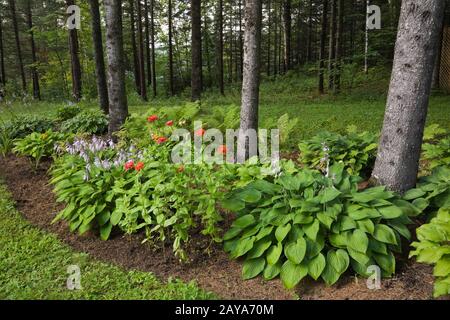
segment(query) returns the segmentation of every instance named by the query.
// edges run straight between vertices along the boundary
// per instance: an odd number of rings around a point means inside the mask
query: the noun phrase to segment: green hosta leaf
[[[329,250],[327,254],[327,264],[330,264],[333,269],[338,273],[341,274],[346,271],[349,265],[349,257],[346,251],[341,249],[337,249],[339,250]]]
[[[240,239],[236,247],[232,252],[232,257],[235,258],[242,256],[252,249],[255,239],[255,237],[249,237],[251,238]]]
[[[231,199],[227,199],[222,202],[222,207],[232,212],[238,212],[244,209],[245,207],[245,202],[234,198],[229,198]]]
[[[399,208],[395,206],[390,206],[386,207],[378,207],[377,209],[380,213],[383,218],[386,219],[394,219],[399,217],[403,215],[403,211]]]
[[[327,214],[323,212],[321,212],[317,214],[317,219],[329,230],[330,230],[332,225],[334,221],[334,219]]]
[[[363,219],[365,220],[361,220],[357,221],[358,228],[363,231],[369,234],[373,234],[375,229],[375,225],[373,223],[370,219]]]
[[[342,216],[340,224],[340,231],[345,231],[354,229],[358,226],[357,225],[353,219],[347,216]]]
[[[280,257],[283,250],[283,245],[280,243],[276,244],[278,245],[272,245],[267,252],[267,256],[266,257],[268,264],[273,265],[275,265],[278,261]]]
[[[375,230],[373,236],[375,239],[381,242],[389,244],[393,244],[396,245],[397,243],[396,237],[394,232],[391,228],[386,225],[380,224],[376,225],[375,226]]]
[[[282,242],[287,235],[291,229],[291,224],[287,224],[283,226],[278,226],[275,232],[275,236],[278,241],[278,242]]]
[[[116,226],[120,221],[122,219],[123,213],[121,210],[117,209],[116,210],[115,209],[111,215],[110,220],[110,221],[113,226]]]
[[[369,241],[369,240],[366,234],[362,231],[356,228],[350,236],[347,242],[347,246],[352,249],[358,252],[362,253],[366,253],[368,247]]]
[[[256,242],[253,247],[248,253],[247,258],[250,259],[258,258],[263,255],[264,252],[271,246],[272,242],[271,240],[266,240],[262,239],[262,240]]]
[[[387,255],[379,254],[375,253],[374,252],[373,257],[379,266],[389,275],[391,275],[395,273],[395,258],[394,256],[391,252]]]
[[[293,223],[296,224],[309,224],[313,222],[314,221],[314,217],[311,216],[306,214],[299,211],[296,211],[295,215],[294,213]]]
[[[320,203],[327,203],[337,198],[341,193],[340,191],[335,188],[331,187],[327,188],[325,188],[320,194]]]
[[[388,255],[387,254],[387,248],[386,244],[378,241],[374,239],[370,239],[369,244],[369,248],[374,252],[375,252]]]
[[[255,218],[253,215],[249,214],[247,215],[245,215],[237,219],[233,222],[232,227],[243,229],[255,223]]]
[[[338,248],[343,248],[343,249],[347,248],[347,241],[348,241],[350,237],[347,237],[347,233],[349,232],[342,232],[344,233],[334,234],[330,234],[329,237],[329,241],[332,246]]]
[[[223,239],[225,241],[229,240],[235,237],[241,233],[242,229],[238,228],[231,228],[224,234]]]
[[[326,264],[326,260],[323,254],[320,253],[320,254],[315,257],[309,261],[308,266],[308,272],[311,277],[315,280],[317,280],[320,276],[325,268]]]
[[[421,197],[426,194],[425,192],[420,189],[412,189],[410,190],[409,190],[403,195],[403,199],[408,200],[413,200]]]
[[[362,209],[354,211],[350,211],[349,209],[349,215],[352,219],[357,220],[361,220],[369,218],[372,219],[380,217],[381,215],[376,209],[372,208],[362,208]]]
[[[337,272],[336,271],[330,264],[327,258],[327,262],[325,267],[321,275],[322,278],[328,286],[330,286],[336,283],[339,279],[341,274]]]
[[[370,258],[364,253],[362,253],[352,249],[353,248],[348,248],[347,250],[350,257],[359,263],[363,265],[365,265],[369,262]]]
[[[256,236],[256,240],[259,240],[263,238],[272,233],[272,231],[274,227],[272,226],[268,226],[261,229],[260,230],[257,234]]]
[[[399,222],[395,221],[390,221],[388,222],[389,226],[390,226],[397,231],[397,232],[408,240],[412,239],[411,238],[411,234],[407,227],[403,224]]]
[[[248,188],[237,194],[237,195],[241,201],[242,200],[245,202],[250,203],[254,203],[258,202],[261,198],[262,195],[261,192],[255,189],[249,188]]]
[[[434,268],[434,272],[433,273],[435,277],[446,277],[450,275],[450,257],[445,257],[437,261],[437,262]]]
[[[429,206],[429,201],[427,199],[421,198],[417,198],[419,199],[415,199],[412,204],[420,210],[423,211]]]
[[[282,266],[281,262],[277,262],[275,265],[267,264],[264,270],[263,275],[264,279],[267,280],[271,280],[278,276],[280,274],[281,270],[281,266]]]
[[[288,175],[282,175],[278,180],[278,181],[286,190],[295,191],[299,190],[301,180],[296,177]]]
[[[300,264],[304,258],[305,256],[307,244],[304,238],[298,238],[296,242],[290,243],[286,245],[284,251],[285,255],[289,260],[295,264]]]
[[[98,215],[97,216],[97,221],[100,226],[102,226],[108,222],[110,218],[111,215],[109,211],[103,211]]]
[[[303,228],[303,230],[308,237],[310,239],[314,241],[316,240],[318,232],[319,232],[320,225],[319,220],[315,219],[314,222],[308,225],[304,225]]]
[[[448,283],[448,278],[447,281],[438,279],[440,280],[435,280],[433,295],[436,298],[441,296],[448,295],[450,294],[450,283]]]
[[[112,228],[113,225],[110,223],[108,223],[100,227],[100,238],[103,240],[108,240],[109,237],[111,232]]]
[[[259,258],[253,259],[248,259],[244,262],[242,271],[243,279],[246,280],[253,278],[260,274],[264,269],[266,263],[265,259],[263,257]]]
[[[282,281],[286,288],[291,289],[295,287],[308,273],[308,267],[304,265],[300,264],[295,264],[288,260],[283,264],[283,265],[281,269],[280,276]]]

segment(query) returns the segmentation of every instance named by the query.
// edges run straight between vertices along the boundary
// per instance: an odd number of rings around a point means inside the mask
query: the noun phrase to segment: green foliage
[[[49,130],[54,128],[54,120],[46,117],[30,115],[23,115],[14,117],[10,120],[3,122],[1,126],[1,131],[9,133],[9,137],[13,139],[23,138],[28,135],[34,132],[43,133]]]
[[[78,114],[74,117],[62,122],[61,127],[61,132],[76,133],[101,134],[106,133],[108,129],[108,120],[107,116],[103,114],[100,110],[85,110]]]
[[[377,148],[376,135],[366,132],[360,133],[356,133],[354,128],[349,128],[348,134],[344,136],[336,133],[322,132],[310,139],[300,143],[299,148],[301,153],[300,158],[300,162],[310,168],[314,168],[326,172],[327,168],[327,164],[332,165],[336,163],[343,163],[345,168],[350,174],[359,175],[370,174],[376,155]]]
[[[0,152],[4,158],[12,149],[14,144],[14,139],[13,139],[10,131],[5,128],[0,128]]]
[[[279,118],[277,122],[277,127],[280,131],[280,145],[282,146],[286,145],[292,132],[296,129],[298,122],[298,118],[289,118],[289,115],[286,113]]]
[[[224,133],[226,129],[236,129],[239,127],[240,119],[240,108],[234,105],[224,106],[215,107],[207,111],[209,112],[200,119],[205,122],[205,125],[209,128],[215,128],[223,131]]]
[[[412,245],[416,250],[410,252],[410,258],[415,256],[418,262],[434,265],[434,269],[433,273],[436,278],[434,285],[434,296],[437,297],[445,295],[450,295],[450,206],[448,206],[439,210],[436,217],[431,220],[430,223],[423,225],[417,229],[417,242],[412,243]]]
[[[58,107],[57,114],[57,119],[60,121],[65,121],[73,118],[83,111],[82,110],[78,105],[66,105],[59,108]]]
[[[43,157],[48,157],[52,155],[54,151],[55,145],[62,140],[64,140],[65,136],[58,132],[54,132],[50,129],[44,133],[40,133],[34,132],[22,139],[19,139],[14,142],[15,146],[13,150],[17,155],[31,157],[34,161],[36,169],[39,165],[40,161]]]
[[[380,266],[383,276],[391,276],[395,271],[395,263],[394,252],[401,252],[401,238],[410,239],[410,234],[406,225],[411,222],[408,216],[415,216],[421,212],[418,208],[382,187],[371,188],[360,192],[357,187],[358,177],[348,175],[343,164],[336,164],[330,168],[330,179],[314,171],[306,170],[289,173],[285,170],[281,177],[268,177],[251,182],[245,187],[234,190],[223,203],[224,208],[237,213],[237,218],[224,236],[224,247],[232,258],[244,258],[243,277],[249,279],[262,274],[265,279],[269,280],[279,276],[287,288],[293,288],[300,280],[309,275],[316,280],[320,277],[329,285],[336,283],[342,274],[351,266],[356,273],[367,277],[367,266],[375,264]]]
[[[423,155],[423,160],[427,161],[429,169],[433,169],[439,166],[450,166],[450,137],[441,140],[434,144],[428,143],[424,143],[422,147]]]

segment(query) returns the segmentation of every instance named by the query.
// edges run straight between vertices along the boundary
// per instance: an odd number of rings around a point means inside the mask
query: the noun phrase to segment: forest
[[[450,295],[450,0],[0,0],[0,300],[448,300]]]

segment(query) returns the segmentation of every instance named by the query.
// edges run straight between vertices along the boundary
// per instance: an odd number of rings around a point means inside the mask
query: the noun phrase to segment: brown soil
[[[165,250],[155,249],[148,245],[141,244],[142,236],[138,235],[128,236],[117,235],[106,241],[102,241],[94,234],[81,235],[70,233],[64,221],[51,224],[52,219],[62,208],[62,204],[57,204],[46,173],[50,163],[43,163],[41,168],[36,172],[32,170],[29,161],[23,158],[10,157],[6,159],[0,157],[0,173],[4,178],[20,211],[27,220],[40,228],[54,233],[63,241],[79,251],[85,252],[97,259],[118,265],[124,268],[151,272],[163,280],[173,277],[186,281],[195,280],[204,289],[215,293],[224,299],[292,299],[296,295],[305,300],[318,299],[431,299],[433,283],[432,269],[425,265],[403,261],[396,277],[382,281],[382,290],[368,290],[365,279],[358,279],[350,275],[345,277],[334,287],[326,287],[323,283],[304,280],[297,290],[295,295],[284,289],[279,280],[267,282],[259,278],[248,281],[241,280],[241,265],[235,261],[231,261],[219,246],[211,245],[209,256],[201,249],[189,254],[193,261],[188,264],[180,264],[168,246]],[[195,238],[194,242],[201,242],[201,238]]]

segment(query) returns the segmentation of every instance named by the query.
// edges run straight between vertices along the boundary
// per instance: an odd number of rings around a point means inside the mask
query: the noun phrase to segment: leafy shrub
[[[330,179],[314,171],[306,170],[295,173],[284,173],[277,178],[270,177],[254,181],[245,187],[234,190],[223,203],[224,207],[237,213],[237,218],[224,236],[224,248],[234,258],[244,258],[243,273],[244,279],[249,279],[262,274],[265,279],[269,280],[279,276],[287,288],[292,288],[308,274],[316,280],[320,277],[329,285],[336,283],[342,274],[351,266],[356,273],[367,277],[367,266],[379,264],[383,276],[391,276],[395,271],[395,261],[394,252],[401,252],[401,237],[409,239],[411,235],[406,226],[410,221],[408,215],[416,215],[421,212],[418,208],[382,187],[370,188],[359,193],[357,183],[361,179],[347,174],[343,164],[335,164],[330,169]]]
[[[26,115],[22,116],[18,116],[10,120],[3,123],[1,127],[1,131],[8,132],[12,139],[23,138],[28,135],[34,132],[40,133],[44,133],[50,129],[54,129],[54,120],[49,118]]]
[[[13,150],[16,153],[22,156],[30,157],[34,160],[36,169],[37,168],[42,158],[51,156],[53,154],[56,143],[64,139],[64,135],[58,132],[53,132],[51,129],[44,133],[34,132],[22,139],[16,140],[14,144],[15,146]]]
[[[65,121],[73,118],[83,111],[81,109],[78,105],[66,105],[59,108],[58,107],[57,114],[57,119],[60,121]]]
[[[65,121],[61,125],[61,131],[65,132],[74,133],[102,134],[107,132],[108,128],[108,118],[104,113],[99,110],[85,110],[78,114],[74,117]]]
[[[423,155],[423,160],[429,161],[429,169],[433,169],[439,166],[450,166],[450,137],[443,139],[434,144],[428,143],[424,143],[422,147]]]
[[[416,250],[410,252],[410,258],[415,256],[418,262],[434,265],[434,269],[433,273],[436,278],[434,285],[434,297],[438,297],[444,295],[450,295],[450,211],[450,206],[439,210],[436,217],[431,220],[430,223],[423,225],[417,229],[417,235],[418,241],[411,244]]]
[[[14,144],[14,139],[13,139],[10,131],[4,128],[0,128],[0,152],[4,158],[12,149]]]
[[[301,153],[300,158],[301,163],[311,168],[318,169],[325,173],[328,165],[332,165],[336,163],[342,162],[346,170],[351,174],[357,175],[362,174],[370,174],[376,155],[377,148],[376,135],[367,132],[357,133],[352,130],[345,136],[336,133],[324,132],[317,135],[309,140],[300,143],[299,148]]]
[[[289,137],[296,127],[298,122],[298,118],[289,118],[289,114],[284,114],[278,119],[277,123],[277,127],[280,131],[280,145],[284,145],[288,142],[289,138]]]

